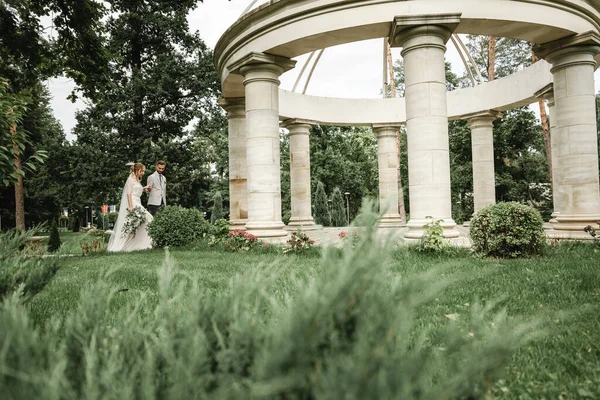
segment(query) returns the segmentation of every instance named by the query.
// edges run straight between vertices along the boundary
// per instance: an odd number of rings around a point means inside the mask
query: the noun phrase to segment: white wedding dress
[[[141,197],[143,190],[142,186],[133,175],[130,175],[127,180],[124,186],[118,215],[108,244],[107,251],[112,252],[127,252],[152,248],[152,241],[147,231],[147,226],[153,219],[152,215],[142,206]],[[129,234],[123,236],[122,229],[126,219],[127,214],[128,202],[127,197],[131,193],[133,207],[139,207],[143,209],[146,215],[146,222],[139,226],[135,235]]]

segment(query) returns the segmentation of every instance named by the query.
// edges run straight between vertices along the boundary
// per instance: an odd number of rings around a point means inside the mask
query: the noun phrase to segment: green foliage
[[[36,230],[28,231],[21,233],[16,230],[12,230],[7,233],[0,233],[0,300],[19,289],[24,294],[31,296],[40,291],[49,281],[55,274],[59,267],[57,257],[40,257],[41,254],[28,253],[26,249],[31,248],[27,243],[35,243],[30,240],[37,232]],[[40,244],[40,248],[44,250],[45,246]]]
[[[230,225],[228,221],[222,218],[216,220],[211,228],[211,234],[217,237],[222,238],[227,237],[227,233],[228,234],[230,229]]]
[[[117,203],[127,172],[124,163],[133,160],[145,163],[150,174],[155,161],[162,159],[167,162],[165,174],[169,181],[168,204],[208,209],[212,202],[211,193],[217,180],[226,180],[228,146],[226,128],[226,119],[215,101],[220,95],[220,81],[214,66],[212,52],[196,32],[190,32],[188,13],[196,7],[197,2],[186,0],[175,0],[167,2],[109,2],[109,11],[102,30],[106,38],[104,48],[111,57],[107,74],[111,82],[88,107],[77,115],[75,150],[70,161],[79,167],[69,176],[73,186],[73,201],[80,203],[87,201]],[[227,202],[227,192],[221,189],[223,200]],[[198,125],[189,128],[195,120]],[[83,171],[86,176],[77,175]]]
[[[335,187],[333,191],[331,198],[331,225],[335,227],[347,226],[346,205],[343,196],[339,188]]]
[[[419,245],[417,249],[422,252],[439,252],[445,249],[447,245],[444,241],[444,235],[443,228],[441,224],[444,220],[434,220],[432,216],[427,216],[426,219],[430,220],[425,227],[423,235],[420,240]]]
[[[325,190],[330,191],[337,186],[343,192],[349,192],[350,220],[356,215],[361,206],[363,198],[368,197],[372,198],[378,195],[377,139],[371,128],[363,127],[345,127],[315,126],[311,129],[310,144],[311,170],[311,191],[315,194],[319,181],[323,183]]]
[[[100,277],[93,286],[83,288],[77,309],[67,317],[41,329],[34,326],[18,294],[10,297],[0,309],[0,347],[0,371],[12,371],[0,375],[0,385],[6,398],[46,398],[57,397],[88,398],[100,393],[107,398],[133,397],[170,399],[193,398],[394,398],[411,399],[456,398],[482,398],[487,394],[515,350],[530,337],[526,332],[532,327],[508,321],[504,312],[493,312],[493,304],[485,308],[474,305],[469,324],[463,328],[447,319],[428,326],[418,320],[422,307],[434,301],[444,286],[427,275],[414,279],[391,279],[390,255],[375,244],[374,229],[378,215],[362,213],[367,233],[354,250],[347,247],[343,258],[332,252],[325,254],[319,274],[293,275],[287,267],[249,267],[216,295],[197,284],[197,277],[177,271],[168,256],[159,273],[157,298],[134,294],[126,307],[114,308],[115,302],[128,295],[108,282],[110,273]]]
[[[9,90],[9,82],[0,76],[0,186],[7,187],[13,185],[17,182],[19,176],[24,177],[26,172],[35,172],[48,156],[46,151],[40,150],[28,156],[24,155],[27,147],[31,145],[30,136],[23,127],[23,121],[27,111],[28,105],[31,101],[30,97],[23,94],[12,94]],[[15,158],[19,158],[20,167],[15,164]]]
[[[52,253],[56,252],[59,248],[60,250],[61,242],[60,236],[55,218],[52,222],[51,226],[50,235],[48,243],[48,251]]]
[[[217,219],[210,227],[210,234],[209,245],[216,245],[221,243],[227,239],[230,231],[230,225],[228,221],[224,219]]]
[[[314,218],[316,223],[320,225],[326,226],[330,226],[331,221],[331,217],[328,205],[327,197],[324,186],[322,182],[318,182],[317,187],[315,194],[314,205]]]
[[[148,233],[152,239],[154,247],[178,247],[187,245],[203,237],[210,232],[210,224],[204,218],[203,213],[196,209],[188,209],[178,206],[166,206],[161,212],[157,213],[153,220],[148,226]]]
[[[290,239],[286,242],[287,246],[286,245],[282,253],[297,253],[304,252],[310,250],[315,243],[307,234],[298,229],[296,232],[292,232]]]
[[[211,210],[211,222],[213,225],[216,221],[224,218],[224,213],[222,196],[220,191],[216,191],[214,195],[213,200],[213,206]]]
[[[496,37],[495,64],[495,79],[501,78],[512,74],[525,67],[531,65],[532,57],[531,46],[529,42],[505,37]],[[479,69],[483,77],[490,81],[488,76],[489,68],[489,36],[483,35],[468,35],[468,39],[466,45],[468,49],[475,61],[475,68]]]
[[[109,242],[111,234],[108,232],[101,229],[93,229],[88,231],[87,235],[93,238],[96,238],[101,240],[102,242],[107,244]]]
[[[477,212],[471,220],[470,231],[474,251],[485,256],[507,258],[527,257],[536,255],[542,252],[546,246],[546,238],[540,213],[532,207],[514,202],[507,202],[489,205]]]

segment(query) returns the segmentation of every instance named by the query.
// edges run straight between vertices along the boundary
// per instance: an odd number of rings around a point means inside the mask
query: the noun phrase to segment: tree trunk
[[[540,111],[540,116],[541,120],[544,139],[547,158],[547,164],[549,173],[549,177],[551,184],[553,181],[552,156],[551,141],[551,133],[549,127],[548,119],[545,104],[541,98],[538,103]],[[532,46],[532,63],[536,63],[539,59],[538,58],[533,51],[533,43]]]
[[[403,222],[406,222],[406,215],[404,199],[403,190],[402,180],[401,176],[400,169],[398,169],[398,211]],[[390,76],[391,97],[394,98],[396,97],[396,89],[394,72],[393,67],[393,62],[392,58],[391,49],[389,45],[387,45],[387,56],[388,68]],[[398,165],[400,166],[400,153],[401,149],[400,140],[400,132],[399,129],[396,133],[396,142],[397,152],[399,159]]]
[[[490,36],[489,41],[488,67],[488,81],[493,81],[495,78],[495,61],[496,43],[496,39],[494,36]]]
[[[25,231],[24,191],[23,182],[23,178],[21,174],[21,154],[16,139],[17,131],[17,127],[12,116],[13,110],[9,109],[8,118],[10,122],[10,133],[13,138],[12,142],[14,153],[14,167],[13,171],[16,172],[18,177],[14,187],[15,189],[15,220],[16,228],[22,232]]]

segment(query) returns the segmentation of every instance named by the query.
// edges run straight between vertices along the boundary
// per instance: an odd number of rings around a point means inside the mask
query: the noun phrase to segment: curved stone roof
[[[432,15],[448,13],[461,14],[455,33],[478,34],[517,38],[539,44],[547,43],[588,32],[600,32],[600,0],[271,0],[238,19],[222,36],[215,47],[215,63],[221,76],[224,97],[244,97],[243,78],[230,70],[231,66],[250,53],[264,53],[291,58],[319,49],[362,40],[388,37],[395,16]],[[548,64],[542,61],[523,72],[496,82],[491,82],[472,89],[463,89],[449,94],[449,104],[459,104],[458,109],[449,109],[449,116],[454,117],[479,111],[478,107],[502,109],[531,102],[534,94],[552,81]],[[366,106],[359,100],[320,98],[281,91],[280,110],[283,117],[315,120],[327,123],[355,123],[402,122],[403,104],[394,99],[386,100],[398,102],[395,114],[389,104],[379,106],[381,110],[389,109],[391,114],[385,116],[380,112],[365,112],[374,107]],[[343,108],[357,111],[351,114],[338,113]],[[504,84],[519,90],[504,90]],[[312,109],[315,115],[309,115]]]

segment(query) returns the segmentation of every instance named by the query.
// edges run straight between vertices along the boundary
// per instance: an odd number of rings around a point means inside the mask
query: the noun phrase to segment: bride
[[[140,197],[144,190],[151,190],[150,186],[142,187],[140,181],[145,171],[145,166],[140,163],[135,163],[130,170],[131,172],[124,186],[118,215],[108,245],[107,251],[112,252],[126,252],[138,250],[148,249],[152,247],[152,241],[147,231],[147,226],[153,219],[152,215],[142,206]],[[123,235],[122,231],[128,212],[136,207],[140,207],[144,212],[146,216],[146,222],[140,225],[137,229],[135,235],[129,234]]]

